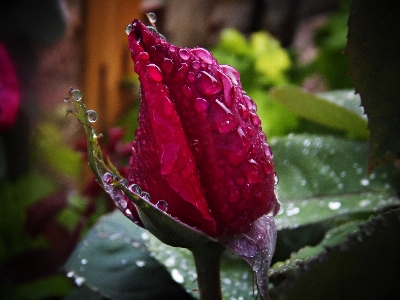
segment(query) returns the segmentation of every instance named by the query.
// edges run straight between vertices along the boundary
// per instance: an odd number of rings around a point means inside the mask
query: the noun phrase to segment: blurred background
[[[348,62],[342,52],[346,44],[347,20],[350,2],[342,0],[144,0],[111,0],[103,1],[87,0],[2,0],[0,4],[0,44],[2,49],[0,64],[0,295],[6,295],[4,299],[61,299],[69,293],[74,284],[62,273],[62,267],[82,235],[102,214],[113,209],[113,205],[102,193],[87,169],[85,159],[85,141],[79,124],[72,118],[65,118],[65,111],[69,104],[63,101],[70,87],[81,89],[87,107],[98,112],[99,118],[94,127],[104,135],[102,148],[124,175],[127,171],[126,165],[135,128],[138,105],[138,85],[130,58],[125,27],[136,17],[150,25],[145,12],[154,12],[157,17],[156,26],[169,42],[184,47],[202,46],[211,50],[220,63],[234,65],[241,74],[243,87],[257,103],[263,127],[268,137],[283,135],[296,131],[302,121],[270,97],[267,92],[274,86],[293,84],[300,85],[305,91],[318,92],[352,87],[351,79],[347,76]]]

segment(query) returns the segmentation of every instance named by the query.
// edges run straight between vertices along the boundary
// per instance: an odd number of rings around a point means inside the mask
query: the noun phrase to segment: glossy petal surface
[[[141,85],[141,106],[139,114],[139,126],[133,146],[133,151],[129,181],[137,183],[150,193],[155,204],[160,198],[168,203],[168,213],[189,225],[198,228],[211,236],[219,236],[249,231],[252,223],[261,216],[276,210],[278,205],[274,193],[274,169],[271,150],[261,129],[260,121],[256,113],[256,105],[242,89],[238,72],[230,66],[219,65],[210,52],[201,48],[180,48],[170,44],[161,38],[154,30],[150,30],[139,21],[134,20],[129,37],[129,44],[135,66]]]

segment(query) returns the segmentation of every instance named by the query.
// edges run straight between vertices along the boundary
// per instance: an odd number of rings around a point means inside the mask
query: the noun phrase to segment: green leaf
[[[398,253],[400,252],[400,208],[385,213],[361,225],[354,232],[355,224],[348,223],[337,229],[328,233],[333,235],[331,244],[328,237],[320,245],[324,250],[306,261],[292,261],[298,265],[295,271],[289,267],[285,271],[282,267],[279,274],[275,273],[273,277],[275,285],[271,292],[273,299],[283,299],[287,300],[294,299],[305,299],[309,300],[320,299],[399,299],[400,293],[398,286],[400,279],[400,261]]]
[[[278,101],[295,114],[309,120],[328,127],[346,132],[350,138],[367,139],[369,134],[367,128],[367,121],[362,115],[362,111],[353,109],[355,105],[359,105],[358,97],[349,95],[350,92],[325,93],[318,96],[301,91],[299,88],[289,86],[285,87],[274,88],[271,92],[271,96]]]
[[[400,76],[400,41],[397,37],[400,31],[400,23],[398,19],[398,14],[400,7],[398,1],[387,1],[383,4],[377,1],[369,0],[353,0],[348,23],[349,28],[346,52],[349,56],[350,64],[350,74],[353,78],[357,92],[361,94],[362,104],[368,117],[371,135],[370,144],[370,157],[369,168],[372,169],[384,162],[389,162],[400,158],[400,108],[399,101],[400,87],[398,83]]]
[[[68,277],[72,278],[78,286],[85,285],[91,289],[108,298],[121,300],[140,299],[187,299],[186,293],[171,278],[167,271],[150,254],[145,244],[149,238],[149,233],[135,225],[118,211],[100,218],[96,226],[89,231],[86,237],[82,240],[69,259],[65,267]]]
[[[397,174],[393,169],[381,168],[367,178],[367,159],[368,147],[366,142],[355,141],[326,136],[298,135],[289,135],[288,137],[274,138],[269,141],[274,153],[275,168],[280,180],[276,188],[283,207],[276,217],[275,221],[278,229],[291,228],[323,221],[327,219],[346,215],[363,213],[370,214],[400,203],[395,190],[389,182]]]
[[[194,298],[199,298],[199,294],[196,279],[197,277],[193,257],[189,250],[182,248],[175,248],[167,245],[161,242],[151,234],[148,243],[149,249],[154,257],[167,268],[173,278],[179,283],[183,284],[187,292],[191,294]],[[222,292],[224,299],[253,299],[253,281],[252,273],[247,263],[243,260],[230,252],[226,251],[222,259],[221,266],[221,280]]]

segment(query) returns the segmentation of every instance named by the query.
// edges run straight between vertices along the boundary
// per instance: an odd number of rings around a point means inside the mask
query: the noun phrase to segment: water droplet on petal
[[[169,73],[172,72],[173,68],[174,68],[174,64],[172,60],[167,58],[165,58],[163,62],[161,64],[161,68],[165,73]]]
[[[251,159],[247,161],[245,168],[245,170],[247,177],[249,183],[257,183],[261,181],[263,177],[263,173],[260,167],[257,162],[253,159]]]
[[[153,12],[148,12],[147,14],[146,12],[147,19],[148,17],[149,22],[153,24],[156,23],[157,19],[156,14]]]
[[[81,101],[81,100],[83,96],[80,90],[71,88],[69,92],[71,97],[72,97],[77,101]]]
[[[255,113],[250,113],[250,118],[253,124],[253,125],[258,126],[262,123],[261,122],[257,114]]]
[[[184,49],[180,49],[179,51],[179,55],[182,60],[188,60],[190,57],[190,52],[188,50],[183,48]]]
[[[201,71],[195,81],[196,88],[204,95],[209,96],[213,95],[221,91],[222,89],[222,84],[214,77],[210,74],[204,71]]]
[[[156,204],[156,207],[162,211],[165,212],[168,210],[168,204],[167,202],[163,200],[159,200]]]
[[[238,120],[234,117],[232,113],[221,101],[217,100],[214,102],[217,104],[220,109],[214,111],[214,118],[216,126],[219,132],[223,133],[227,133],[231,131],[237,126],[238,122]]]
[[[141,61],[147,61],[149,59],[149,55],[148,52],[140,52],[138,55],[138,59]]]
[[[274,184],[275,186],[278,185],[279,181],[279,178],[276,172],[274,172]]]
[[[160,68],[157,65],[153,64],[149,64],[146,66],[147,70],[147,76],[152,80],[156,82],[161,82],[163,78],[162,75]]]
[[[205,111],[209,106],[209,104],[207,100],[199,97],[194,102],[194,107],[196,111],[201,112]]]
[[[213,62],[213,58],[211,53],[205,49],[203,48],[194,48],[196,49],[192,49],[192,53],[199,57],[201,59],[208,64],[212,64]]]
[[[87,112],[87,116],[89,121],[90,122],[92,123],[97,121],[98,119],[98,115],[96,111],[92,110],[88,110]]]
[[[219,78],[221,79],[223,85],[224,95],[224,100],[228,107],[232,107],[233,101],[233,86],[232,82],[227,75],[220,71],[218,71]]]
[[[138,195],[141,195],[142,192],[142,188],[137,184],[131,184],[128,188],[130,191]]]
[[[151,199],[151,197],[149,193],[144,191],[141,193],[141,197],[147,201],[150,201]]]
[[[240,82],[240,75],[238,71],[233,67],[228,65],[220,65],[220,67],[223,73],[224,73],[230,78],[232,82],[236,85]]]
[[[128,24],[125,29],[126,34],[129,35],[132,30],[132,24]]]

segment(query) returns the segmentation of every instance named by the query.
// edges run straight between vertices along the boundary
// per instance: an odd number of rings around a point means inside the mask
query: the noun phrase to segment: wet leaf
[[[95,227],[91,229],[72,254],[65,267],[68,277],[72,278],[77,285],[86,285],[91,289],[108,298],[122,300],[127,299],[188,299],[187,294],[171,278],[167,271],[150,254],[145,244],[149,238],[148,232],[132,224],[132,222],[117,211],[101,218]]]
[[[375,215],[400,204],[395,189],[391,183],[396,181],[399,175],[393,168],[380,168],[368,178],[367,173],[367,159],[368,147],[367,142],[353,141],[335,137],[308,135],[291,135],[287,137],[271,139],[271,146],[275,155],[274,159],[277,172],[280,180],[277,189],[282,207],[275,219],[278,230],[276,251],[273,260],[274,262],[287,260],[291,254],[306,246],[313,246],[320,243],[327,231],[349,221],[367,220],[371,215]]]
[[[273,299],[388,299],[398,299],[400,295],[398,284],[400,277],[400,262],[398,254],[400,250],[400,208],[385,213],[362,224],[354,232],[355,224],[349,223],[328,233],[333,235],[331,244],[328,236],[318,247],[323,246],[325,249],[315,256],[311,255],[309,259],[304,261],[292,261],[292,266],[296,265],[297,269],[287,268],[280,268],[279,274],[275,273],[273,277],[280,280],[275,281],[275,286],[271,291]],[[303,254],[308,250],[304,249]]]
[[[398,83],[400,76],[400,61],[399,57],[400,47],[400,41],[397,37],[400,31],[400,23],[398,19],[398,12],[400,8],[400,3],[396,1],[388,1],[383,5],[379,2],[371,0],[357,0],[352,2],[348,24],[349,28],[346,52],[349,56],[350,66],[350,74],[353,78],[356,90],[361,96],[363,106],[368,117],[370,132],[370,153],[369,168],[373,169],[379,164],[400,158],[400,108],[399,101],[400,87]]]
[[[149,248],[153,256],[168,269],[173,279],[184,286],[187,292],[191,294],[194,298],[199,298],[199,294],[196,280],[197,276],[193,258],[189,250],[182,248],[177,248],[166,245],[153,236],[150,236],[148,243]],[[222,292],[224,299],[241,299],[253,299],[253,291],[252,272],[246,262],[232,253],[227,251],[222,258],[221,267],[221,280]]]
[[[367,158],[368,148],[367,143],[326,136],[300,135],[290,135],[286,137],[270,139],[270,144],[275,154],[274,159],[276,171],[279,177],[279,183],[277,187],[279,198],[282,203],[282,208],[275,220],[278,229],[294,227],[322,221],[331,218],[354,213],[372,213],[399,203],[395,190],[390,183],[395,171],[387,168],[382,168],[367,177]]]
[[[359,97],[353,96],[353,92],[341,92],[325,93],[318,96],[308,93],[302,91],[295,87],[287,86],[285,87],[274,88],[271,92],[271,96],[277,101],[281,103],[288,109],[297,115],[306,119],[328,127],[346,132],[349,138],[367,139],[369,134],[367,127],[367,122],[362,114],[362,110],[355,108],[360,104]]]

